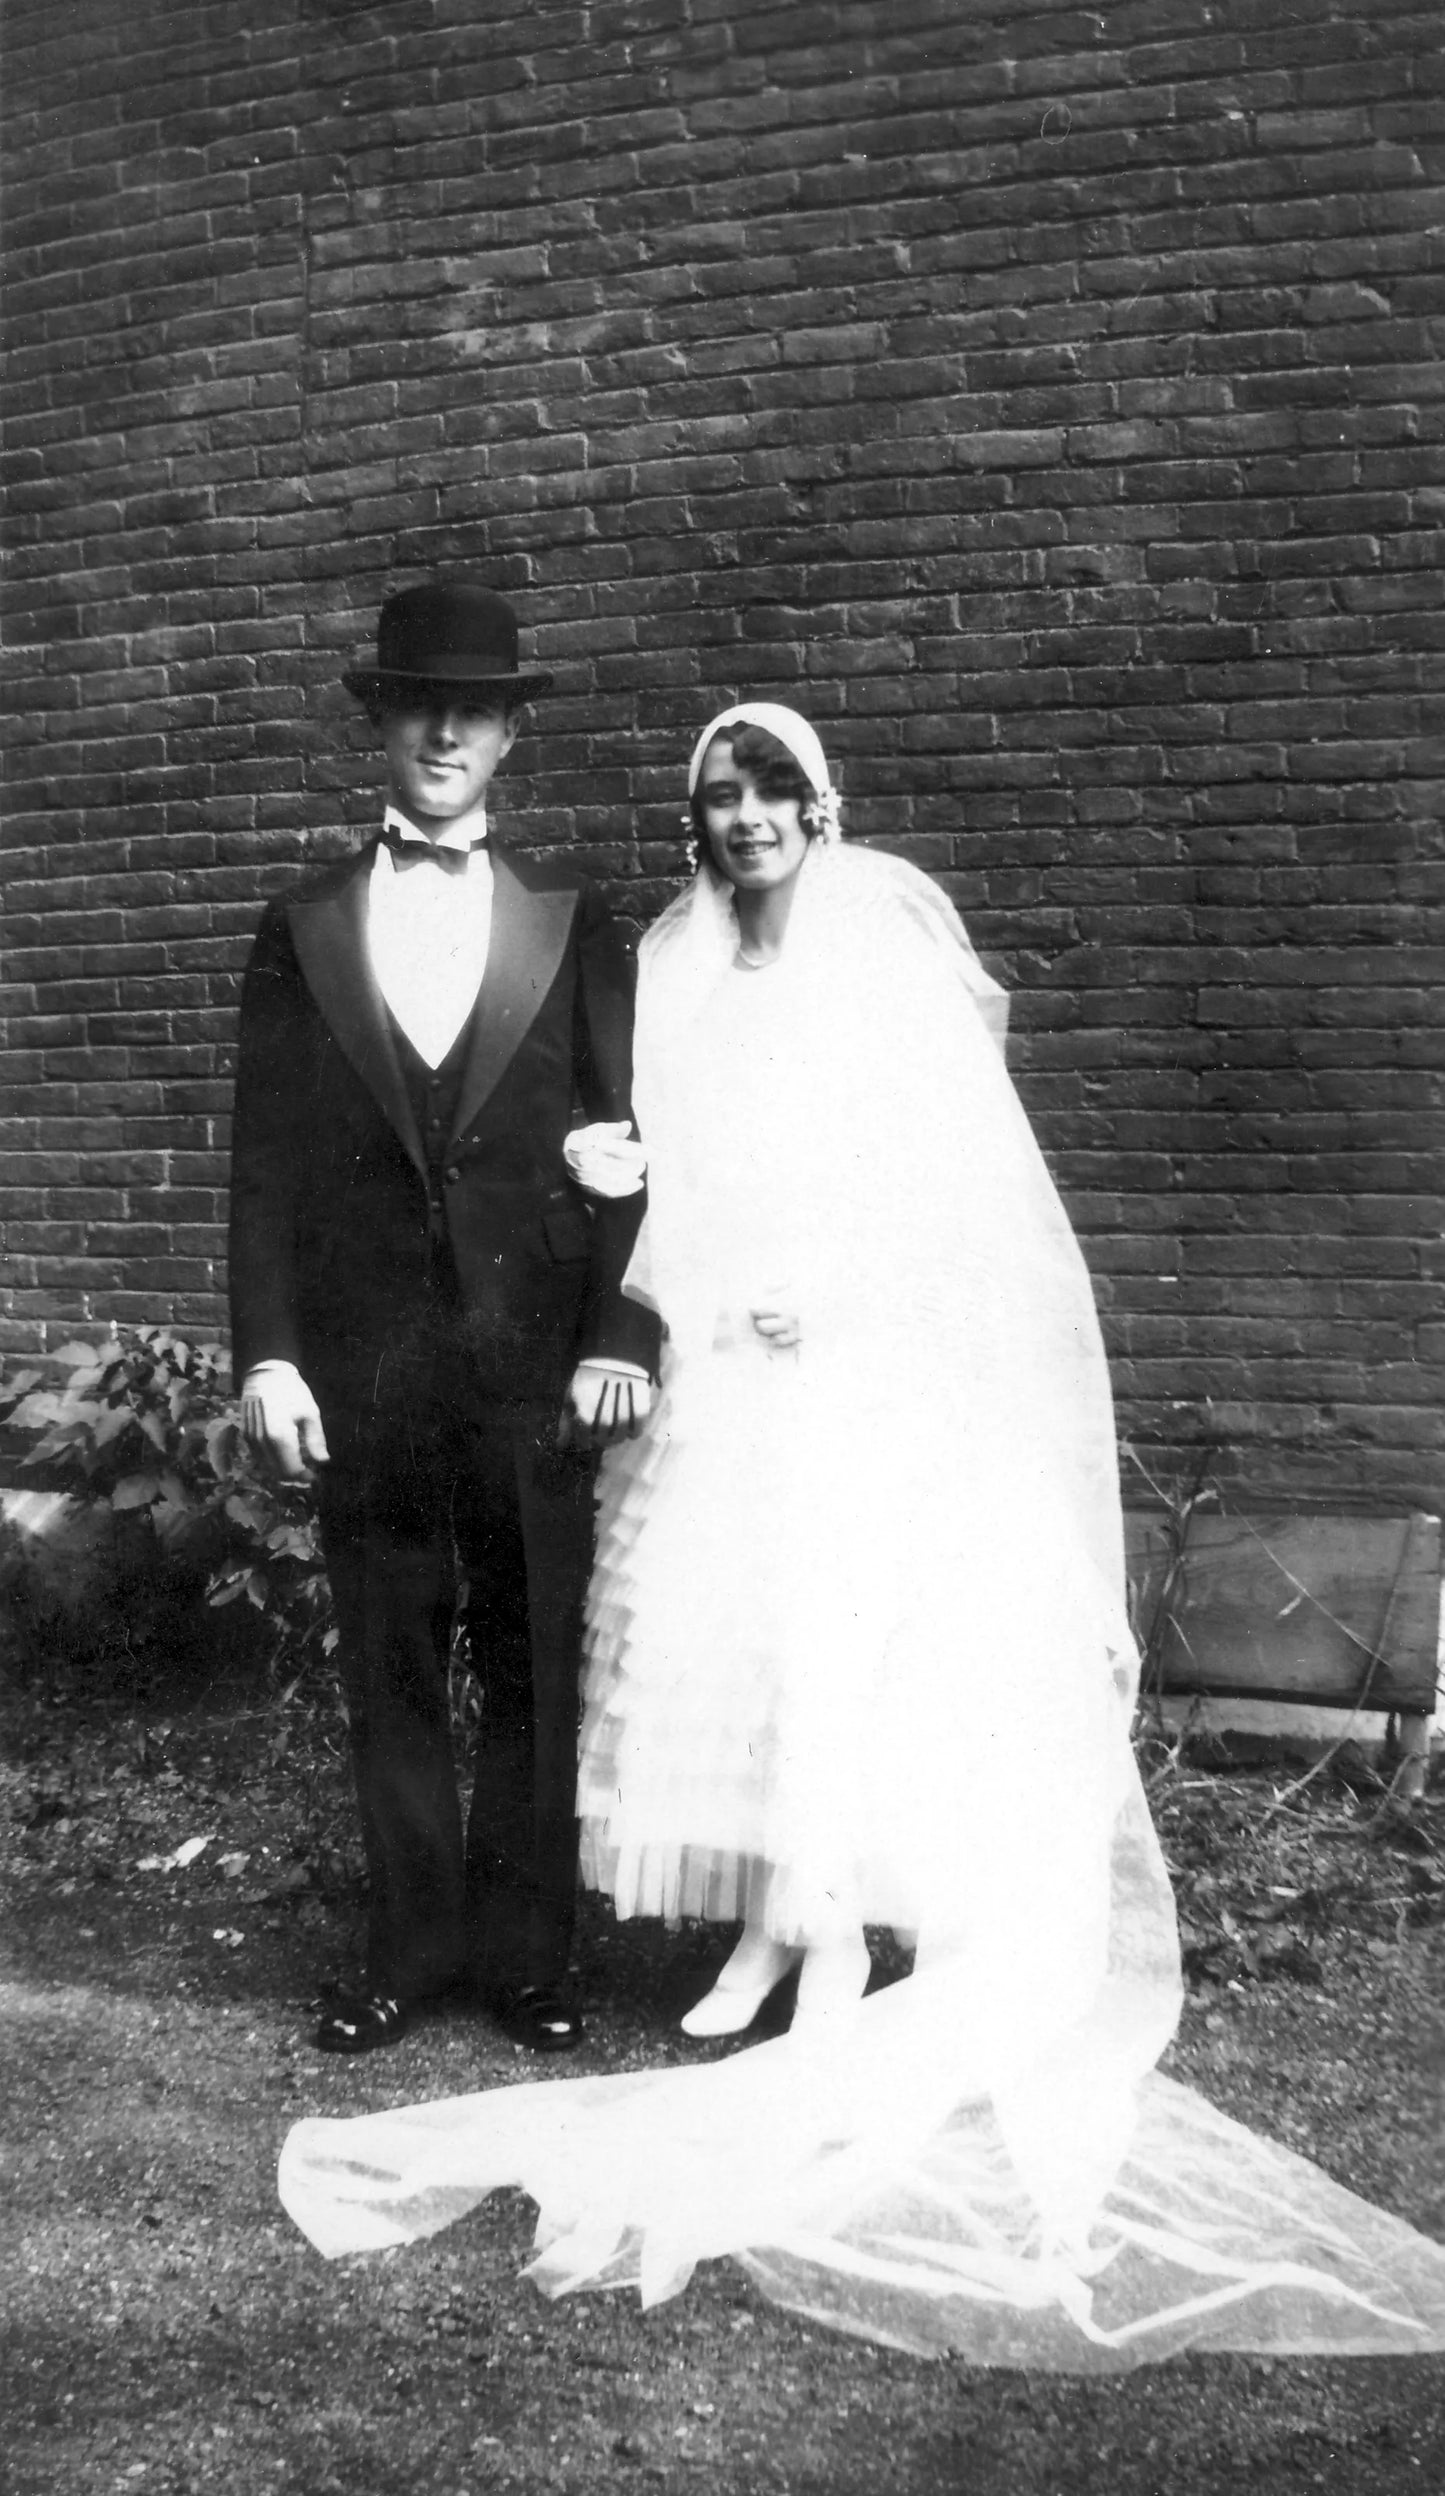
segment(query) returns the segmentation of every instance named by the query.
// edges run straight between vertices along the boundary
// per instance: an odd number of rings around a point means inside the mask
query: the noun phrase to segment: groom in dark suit
[[[333,1998],[316,2036],[322,2050],[359,2054],[400,2037],[414,2002],[473,1987],[514,2038],[541,2051],[571,2046],[582,2031],[567,1985],[576,1878],[575,1766],[581,1609],[591,1552],[593,1450],[646,1413],[656,1322],[619,1288],[641,1212],[641,1193],[582,1194],[563,1146],[583,1122],[601,1122],[604,1151],[630,1132],[631,965],[620,933],[565,869],[530,865],[488,841],[487,787],[515,738],[519,709],[551,680],[519,669],[516,621],[507,602],[469,579],[434,578],[384,603],[375,664],[344,678],[378,730],[389,799],[380,837],[268,908],[244,979],[234,1128],[230,1265],[234,1358],[246,1434],[284,1473],[316,1472],[371,1897],[367,1966],[359,1989]],[[448,1662],[459,1623],[483,1690],[476,1782],[464,1838],[449,1734]]]

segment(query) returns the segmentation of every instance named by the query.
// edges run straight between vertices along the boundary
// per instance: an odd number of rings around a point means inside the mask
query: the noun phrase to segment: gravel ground
[[[531,2234],[528,2204],[505,2194],[448,2234],[404,2253],[325,2266],[287,2224],[274,2197],[274,2156],[291,2120],[477,2088],[521,2076],[526,2059],[477,2015],[428,2019],[396,2050],[353,2066],[310,2051],[308,1997],[355,1945],[360,1893],[335,1719],[202,1699],[106,1711],[57,1692],[11,1696],[0,1729],[0,1862],[9,1904],[0,1980],[0,2048],[11,2219],[0,2243],[5,2342],[0,2388],[0,2480],[14,2495],[479,2496],[490,2490],[605,2496],[655,2488],[730,2496],[1076,2496],[1204,2496],[1241,2485],[1371,2496],[1445,2488],[1445,2360],[1304,2362],[1199,2357],[1098,2384],[914,2360],[811,2329],[766,2305],[730,2265],[711,2265],[683,2298],[646,2318],[624,2297],[546,2301],[516,2278]],[[1158,1806],[1184,1909],[1192,1993],[1171,2070],[1362,2191],[1445,2239],[1445,1796],[1397,1821],[1372,1797],[1322,1779],[1289,1811],[1269,1816],[1280,1773],[1163,1773]],[[581,1938],[590,2038],[571,2068],[613,2069],[682,2058],[674,2018],[721,1952],[717,1936],[617,1929],[592,1905]]]

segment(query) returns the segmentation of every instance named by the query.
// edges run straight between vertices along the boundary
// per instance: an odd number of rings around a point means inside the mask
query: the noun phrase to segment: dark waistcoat
[[[460,1305],[460,1288],[447,1226],[444,1173],[448,1164],[448,1146],[454,1133],[459,1093],[470,1048],[475,1005],[439,1066],[431,1067],[410,1040],[389,1008],[388,1022],[399,1065],[426,1153],[428,1194],[429,1279],[432,1290],[447,1308]]]

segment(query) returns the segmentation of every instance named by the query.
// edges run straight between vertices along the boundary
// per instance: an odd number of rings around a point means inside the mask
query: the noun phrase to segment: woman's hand
[[[764,1304],[750,1308],[749,1314],[756,1331],[771,1350],[786,1350],[797,1348],[802,1340],[801,1320],[797,1315],[776,1304],[778,1299],[771,1295]]]

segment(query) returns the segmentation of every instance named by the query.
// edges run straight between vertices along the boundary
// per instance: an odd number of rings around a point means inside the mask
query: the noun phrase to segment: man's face
[[[481,804],[492,777],[515,740],[518,725],[501,701],[482,690],[422,686],[404,698],[387,700],[380,721],[391,798],[421,830],[440,830]]]

